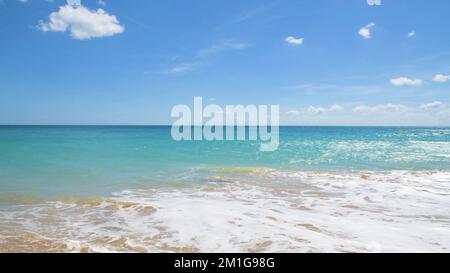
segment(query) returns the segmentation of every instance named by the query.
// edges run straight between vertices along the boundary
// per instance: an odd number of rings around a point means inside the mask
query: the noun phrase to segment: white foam
[[[99,206],[76,205],[64,203],[53,203],[0,214],[0,225],[18,221],[23,230],[32,231],[54,239],[69,241],[72,251],[78,251],[82,246],[98,252],[134,251],[138,248],[153,252],[196,250],[203,252],[246,252],[250,251],[273,252],[450,252],[450,173],[446,172],[333,173],[272,171],[265,173],[246,174],[232,179],[236,182],[211,184],[203,187],[152,191],[126,191],[115,195],[113,199],[118,202],[131,202],[138,205],[129,207],[119,205],[114,209],[106,202]],[[154,213],[146,213],[141,210],[150,206],[158,210]],[[113,243],[124,237],[127,247]],[[49,220],[53,226],[46,225]]]

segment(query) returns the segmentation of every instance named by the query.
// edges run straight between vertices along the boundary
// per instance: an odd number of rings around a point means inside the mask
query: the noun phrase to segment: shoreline
[[[19,210],[0,211],[0,252],[32,251],[41,252],[404,252],[450,252],[450,186],[450,172],[405,172],[352,174],[289,172],[269,170],[254,172],[247,169],[245,174],[207,177],[210,181],[202,186],[177,188],[130,190],[114,193],[111,197],[98,200],[80,200],[52,201],[41,204],[21,204]],[[208,241],[202,240],[206,236]]]

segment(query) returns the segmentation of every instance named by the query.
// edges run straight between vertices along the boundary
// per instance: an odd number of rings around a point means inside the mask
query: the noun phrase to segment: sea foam
[[[121,191],[99,202],[87,202],[68,200],[60,200],[37,204],[22,204],[0,211],[0,251],[4,252],[32,250],[42,252],[302,252],[450,252],[450,172],[418,172],[404,171],[382,172],[304,172],[281,170],[240,168],[235,173],[232,169],[220,168],[214,170],[214,176],[205,176],[206,183],[202,186],[181,188],[149,189]]]

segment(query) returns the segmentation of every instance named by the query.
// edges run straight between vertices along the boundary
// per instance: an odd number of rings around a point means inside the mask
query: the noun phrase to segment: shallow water
[[[261,153],[257,142],[172,142],[169,127],[0,127],[0,252],[270,252],[400,252],[404,251],[450,252],[450,129],[427,128],[282,127],[280,149],[273,153]]]

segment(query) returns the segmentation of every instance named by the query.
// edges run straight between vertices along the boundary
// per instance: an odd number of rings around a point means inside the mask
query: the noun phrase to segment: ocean
[[[259,141],[173,141],[168,126],[0,126],[0,252],[288,252],[450,252],[450,128],[386,127],[280,127],[280,148],[274,152],[261,152]]]

